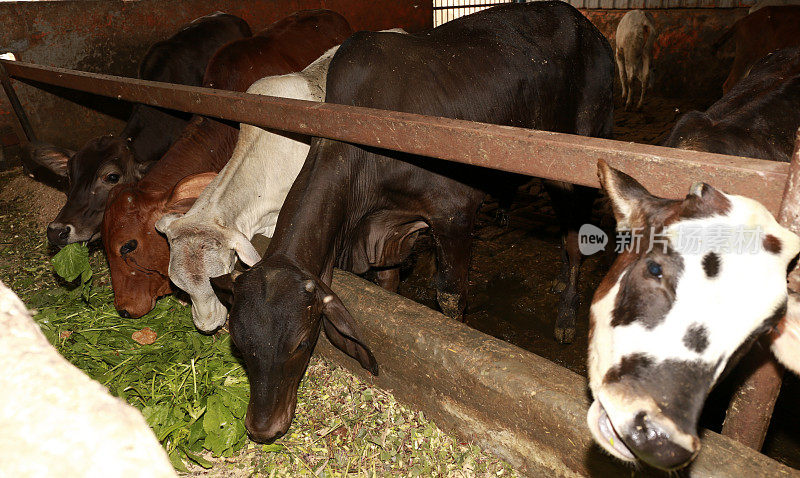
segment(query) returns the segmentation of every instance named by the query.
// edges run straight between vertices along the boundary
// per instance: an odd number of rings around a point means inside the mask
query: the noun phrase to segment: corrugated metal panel
[[[699,8],[733,8],[742,7],[747,8],[753,6],[757,0],[565,0],[573,6],[580,9],[614,9],[619,10],[638,9]],[[470,13],[476,12],[494,5],[505,3],[510,3],[515,0],[434,0],[434,24],[437,25]],[[764,5],[777,5],[800,4],[800,0],[760,0]],[[528,0],[532,1],[544,1],[542,0]]]

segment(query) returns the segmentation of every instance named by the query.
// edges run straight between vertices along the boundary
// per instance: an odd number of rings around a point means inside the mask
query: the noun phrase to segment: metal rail
[[[583,185],[597,187],[596,164],[599,158],[637,178],[655,194],[670,197],[684,196],[692,183],[700,179],[731,193],[745,195],[761,202],[774,214],[778,213],[789,168],[788,164],[580,136],[359,107],[330,104],[163,83],[36,65],[28,63],[0,60],[13,77],[131,101],[271,128],[344,141]]]
[[[702,180],[730,193],[745,195],[761,202],[776,216],[781,211],[783,223],[798,232],[800,225],[796,215],[789,217],[791,200],[781,205],[790,170],[790,164],[594,138],[351,106],[320,103],[140,80],[43,66],[20,62],[0,60],[10,76],[30,82],[49,84],[105,96],[275,129],[323,137],[571,183],[597,187],[596,164],[600,158],[638,179],[654,194],[667,197],[683,196],[694,181]],[[729,410],[728,421],[733,435],[739,437],[745,445],[758,449],[764,436],[759,430],[754,438],[742,437],[739,431],[758,422],[765,433],[774,401],[774,391],[767,397],[739,394],[736,408]],[[780,377],[760,370],[761,384],[767,382],[779,388]],[[800,177],[800,159],[796,153],[791,165],[792,178]]]

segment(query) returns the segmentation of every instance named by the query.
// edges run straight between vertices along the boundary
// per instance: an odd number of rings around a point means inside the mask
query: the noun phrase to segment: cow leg
[[[579,249],[578,234],[580,226],[589,220],[593,201],[597,193],[595,189],[563,183],[547,181],[546,186],[559,221],[562,233],[562,243],[564,247],[562,271],[565,272],[565,286],[561,294],[554,330],[557,341],[561,343],[570,343],[574,340],[577,310],[579,305],[578,282],[582,257]]]
[[[436,282],[437,296],[437,301],[444,315],[450,318],[463,321],[463,313],[466,306],[466,299],[468,280],[468,273],[472,241],[471,236],[474,214],[465,224],[459,225],[431,223],[431,232],[435,245],[437,260]]]
[[[625,110],[630,111],[634,94],[633,91],[633,84],[635,76],[634,66],[632,62],[628,61],[626,68],[626,88],[627,94],[625,100]]]
[[[619,76],[621,88],[621,92],[622,102],[625,103],[627,96],[627,81],[623,54],[621,49],[617,49],[615,53],[615,57],[617,66],[619,72]]]
[[[639,99],[636,106],[636,111],[641,111],[643,104],[646,89],[648,85],[650,73],[650,59],[649,55],[644,55],[642,59],[643,60],[641,72],[640,70],[639,75],[639,79],[641,83],[641,91]]]
[[[396,292],[399,286],[400,278],[399,268],[395,267],[393,268],[381,269],[377,270],[377,282],[379,286],[391,292]]]

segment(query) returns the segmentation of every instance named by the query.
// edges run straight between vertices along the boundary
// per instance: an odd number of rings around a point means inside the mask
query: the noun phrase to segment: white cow
[[[615,57],[619,72],[623,100],[625,101],[625,109],[629,111],[633,98],[633,80],[635,76],[641,82],[641,92],[635,110],[641,110],[645,92],[649,80],[653,46],[657,34],[652,17],[649,13],[639,10],[631,10],[623,16],[616,30],[616,38]]]
[[[104,476],[126,478],[140,477],[155,478],[173,478],[177,476],[171,465],[168,457],[140,412],[122,400],[111,396],[103,385],[93,380],[65,359],[48,341],[19,298],[0,281],[0,401],[0,451],[0,477],[56,477],[87,478]]]

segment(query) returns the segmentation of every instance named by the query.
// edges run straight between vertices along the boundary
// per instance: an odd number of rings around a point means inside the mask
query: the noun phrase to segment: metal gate
[[[434,0],[433,3],[434,26],[438,26],[451,20],[495,6],[507,3],[525,3],[525,0],[502,0],[498,1],[482,0]]]

